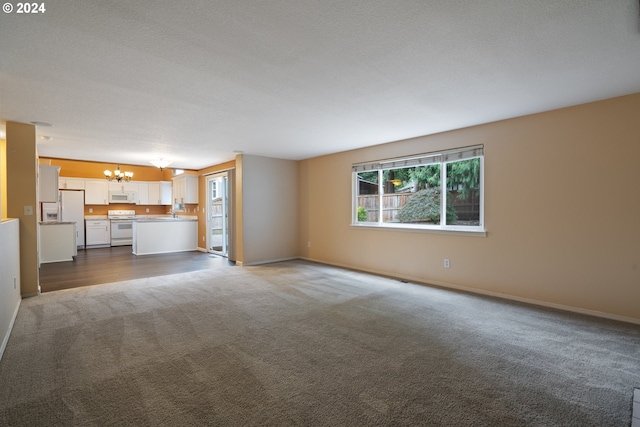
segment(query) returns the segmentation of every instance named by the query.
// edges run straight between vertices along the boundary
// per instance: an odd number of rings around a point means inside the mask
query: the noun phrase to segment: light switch
[[[25,216],[29,216],[33,215],[33,206],[24,206],[24,214]]]

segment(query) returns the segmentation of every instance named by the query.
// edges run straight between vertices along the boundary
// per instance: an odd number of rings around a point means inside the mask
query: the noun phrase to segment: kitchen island
[[[52,222],[39,222],[38,236],[39,240],[39,264],[66,261],[73,261],[73,257],[77,255],[77,246],[76,242],[77,236],[76,223],[72,221],[56,221]]]
[[[133,235],[132,252],[136,255],[142,255],[190,251],[197,250],[198,238],[197,239],[198,227],[197,217],[162,217],[152,218],[136,219],[133,222]]]

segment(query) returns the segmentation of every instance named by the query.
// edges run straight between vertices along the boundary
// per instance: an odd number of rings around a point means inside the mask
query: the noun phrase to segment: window
[[[353,225],[479,232],[484,231],[483,214],[483,146],[480,145],[396,159],[390,159],[353,165]]]

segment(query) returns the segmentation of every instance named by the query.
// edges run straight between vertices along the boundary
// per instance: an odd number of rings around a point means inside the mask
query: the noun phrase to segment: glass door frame
[[[207,252],[219,255],[224,257],[228,257],[229,249],[229,175],[227,171],[219,173],[213,174],[206,177],[206,195],[207,199],[206,212],[206,230],[207,228],[206,238]],[[222,218],[222,224],[221,243],[219,250],[214,249],[213,234],[214,211],[218,208],[214,207],[213,188],[214,182],[216,185],[217,197],[222,199],[220,215],[216,214],[216,218]]]

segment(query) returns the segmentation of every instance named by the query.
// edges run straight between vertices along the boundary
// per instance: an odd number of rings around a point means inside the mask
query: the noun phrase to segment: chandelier
[[[105,177],[108,181],[117,180],[117,182],[123,181],[127,182],[131,180],[133,176],[133,172],[128,171],[124,171],[124,172],[120,170],[120,164],[115,171],[105,170],[104,173]]]
[[[172,163],[172,162],[162,158],[155,160],[150,160],[149,162],[153,165],[158,168],[162,171],[165,168],[170,164]]]

